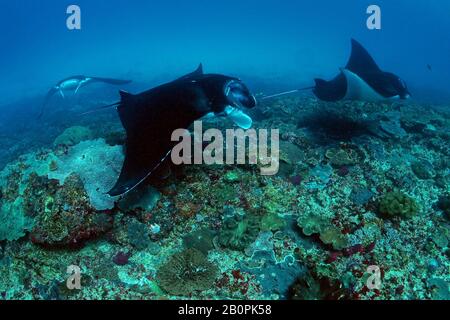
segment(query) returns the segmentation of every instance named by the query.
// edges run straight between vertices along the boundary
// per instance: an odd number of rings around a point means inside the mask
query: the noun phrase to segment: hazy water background
[[[394,71],[405,79],[410,86],[418,92],[417,98],[440,94],[444,97],[450,96],[450,2],[445,0],[424,1],[371,1],[349,0],[343,1],[321,0],[312,1],[238,0],[219,1],[201,0],[182,1],[170,0],[161,1],[143,0],[76,0],[72,1],[50,0],[43,1],[29,0],[9,1],[1,0],[0,29],[2,48],[0,63],[0,103],[7,103],[24,97],[42,94],[58,80],[73,74],[84,74],[104,76],[129,77],[148,83],[167,80],[192,69],[200,61],[204,63],[206,71],[240,75],[244,78],[252,78],[274,84],[283,83],[293,86],[311,84],[312,78],[318,76],[331,77],[337,72],[337,68],[345,65],[350,49],[349,39],[353,36],[367,47],[383,69]],[[78,4],[82,10],[82,31],[70,31],[65,28],[66,9],[69,4]],[[382,31],[369,31],[365,26],[367,6],[376,3],[382,7]],[[433,67],[432,73],[427,68],[427,63]]]
[[[202,61],[206,71],[240,76],[255,90],[263,90],[267,93],[312,85],[314,77],[333,77],[346,63],[350,50],[350,38],[354,37],[367,47],[382,69],[394,72],[406,80],[415,99],[425,101],[450,102],[450,2],[445,0],[422,1],[394,0],[372,1],[350,0],[343,1],[325,0],[305,1],[283,0],[234,0],[222,1],[200,0],[181,1],[123,0],[48,0],[44,1],[30,0],[7,1],[0,0],[0,41],[1,45],[0,74],[0,137],[17,135],[1,148],[7,149],[19,139],[26,148],[28,142],[20,136],[23,132],[36,137],[50,130],[57,132],[70,121],[62,114],[54,116],[50,125],[48,119],[36,121],[36,115],[46,93],[58,80],[77,74],[134,79],[136,83],[126,88],[135,93],[193,70]],[[82,31],[69,31],[66,27],[66,8],[71,4],[80,5],[82,12]],[[369,31],[366,27],[366,8],[372,4],[378,4],[382,10],[382,31]],[[104,99],[106,91],[111,99],[117,99],[117,88],[94,87],[91,99]],[[84,88],[83,93],[89,92],[90,88]]]

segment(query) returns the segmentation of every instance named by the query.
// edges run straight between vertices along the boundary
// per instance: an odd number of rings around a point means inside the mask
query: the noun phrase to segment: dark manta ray
[[[133,82],[130,80],[123,80],[107,78],[94,77],[90,77],[82,75],[77,75],[65,79],[58,82],[54,87],[50,89],[45,98],[39,117],[42,117],[45,107],[53,96],[58,92],[62,98],[65,98],[64,91],[67,90],[73,90],[76,95],[80,88],[89,84],[98,82],[110,84],[115,85],[122,85],[127,84]]]
[[[345,68],[342,68],[340,74],[330,81],[319,79],[315,79],[315,86],[283,93],[266,97],[264,99],[300,91],[301,90],[312,89],[314,94],[321,100],[334,102],[341,100],[359,100],[369,102],[373,102],[394,99],[405,99],[409,98],[410,94],[405,82],[395,74],[382,71],[371,56],[363,46],[352,38],[352,50],[350,58]]]
[[[196,71],[169,83],[164,84],[139,94],[135,95],[121,91],[121,101],[116,104],[119,115],[127,135],[125,160],[118,180],[113,188],[107,193],[111,196],[118,196],[126,193],[136,187],[155,171],[168,156],[175,145],[171,140],[172,132],[177,129],[186,129],[196,120],[210,115],[227,116],[242,128],[250,128],[253,122],[246,114],[242,112],[241,108],[252,108],[256,106],[256,100],[245,85],[239,79],[217,74],[204,74],[201,65]]]

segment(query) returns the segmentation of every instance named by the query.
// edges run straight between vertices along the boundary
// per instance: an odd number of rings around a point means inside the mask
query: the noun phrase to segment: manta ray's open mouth
[[[244,129],[249,129],[252,125],[252,119],[245,113],[243,111],[244,108],[248,109],[252,108],[256,106],[256,100],[255,98],[244,84],[238,80],[232,80],[227,82],[224,89],[224,93],[228,101],[229,105],[225,107],[224,111],[224,115],[231,119],[235,124]]]
[[[255,97],[251,94],[249,90],[241,81],[237,80],[232,80],[227,82],[224,89],[225,95],[228,100],[230,105],[239,108],[246,108],[248,109],[256,107],[256,101]]]

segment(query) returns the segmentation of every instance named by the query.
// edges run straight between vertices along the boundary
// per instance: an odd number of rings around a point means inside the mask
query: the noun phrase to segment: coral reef
[[[411,168],[415,175],[420,179],[426,180],[427,179],[431,179],[433,178],[435,174],[431,165],[429,164],[424,163],[420,162],[415,162],[411,164]]]
[[[335,250],[341,250],[345,248],[348,244],[346,236],[342,233],[340,229],[334,225],[324,217],[312,214],[299,217],[298,222],[299,227],[302,228],[303,233],[307,236],[310,236],[314,234],[318,234],[320,239],[323,243],[327,245],[331,245]]]
[[[244,216],[236,215],[233,217],[227,218],[223,223],[222,228],[219,233],[218,240],[219,244],[223,247],[228,248],[235,250],[243,250],[254,241],[255,241],[260,231],[260,227],[259,218],[256,216]]]
[[[102,210],[113,209],[115,201],[105,193],[114,185],[124,159],[121,146],[108,146],[103,139],[90,141],[84,141],[69,149],[68,153],[56,159],[57,169],[48,173],[49,179],[56,179],[63,183],[70,174],[74,173],[78,174],[84,184],[92,206],[98,210]]]
[[[121,199],[110,198],[105,193],[114,183],[122,164],[124,136],[119,123],[112,118],[99,125],[87,119],[81,125],[96,130],[83,138],[58,138],[65,142],[23,155],[0,171],[0,299],[176,299],[181,297],[196,299],[448,299],[450,278],[450,200],[450,146],[450,116],[432,106],[417,105],[411,102],[402,104],[346,102],[324,103],[308,95],[262,101],[254,113],[254,128],[280,129],[280,172],[274,176],[260,176],[258,165],[200,165],[171,167],[172,174],[163,179],[153,177]],[[67,266],[80,266],[82,290],[70,290],[66,287]],[[369,285],[370,267],[378,267],[381,286],[374,289]],[[222,124],[219,129],[224,130],[229,124]]]
[[[438,204],[438,208],[443,211],[443,212],[449,221],[450,219],[450,195],[442,195],[439,199]]]
[[[88,128],[80,126],[74,126],[69,128],[68,128],[60,135],[56,138],[54,142],[54,146],[73,146],[83,141],[92,139],[93,135],[92,131]]]
[[[34,223],[32,218],[26,215],[23,210],[23,200],[24,199],[20,198],[12,203],[6,203],[3,201],[0,202],[0,241],[5,240],[12,241],[17,240],[23,237],[27,231],[28,231],[32,228]]]
[[[403,193],[398,191],[394,191],[383,195],[379,202],[379,212],[384,215],[391,218],[395,217],[404,218],[411,218],[419,212],[419,208],[415,200]]]
[[[179,253],[175,254],[163,265],[159,269],[156,276],[158,284],[166,291],[175,295],[186,296],[195,292],[207,290],[212,288],[218,271],[215,265],[208,261],[204,255],[199,251],[195,249],[187,249]]]
[[[350,166],[355,164],[358,163],[358,156],[354,149],[341,149],[331,148],[326,151],[325,156],[327,158],[330,160],[330,164],[334,167],[340,168],[341,167],[346,166]]]
[[[66,248],[82,246],[86,240],[89,240],[107,232],[112,226],[112,217],[106,213],[98,213],[91,207],[81,181],[76,175],[72,175],[67,178],[64,185],[60,186],[57,181],[34,175],[29,178],[33,181],[25,191],[27,202],[24,207],[32,211],[36,217],[35,224],[31,232],[31,238],[32,242],[46,247],[57,248]],[[37,202],[31,194],[36,190],[40,190],[45,196]]]
[[[214,249],[214,240],[215,232],[211,230],[207,229],[200,229],[198,230],[186,235],[183,239],[184,246],[189,249],[189,248],[193,248],[201,252],[207,256],[208,252]]]
[[[142,250],[149,246],[150,242],[150,234],[148,229],[146,225],[137,221],[133,218],[127,225],[127,235],[131,245],[137,249]]]

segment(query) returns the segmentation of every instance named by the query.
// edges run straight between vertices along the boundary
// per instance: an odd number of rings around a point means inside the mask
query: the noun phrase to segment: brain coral
[[[156,275],[156,280],[161,288],[170,294],[181,296],[186,296],[197,291],[202,291],[210,289],[213,286],[218,270],[216,266],[207,260],[206,256],[199,251],[191,248],[175,254],[171,256],[165,264],[161,266]]]

